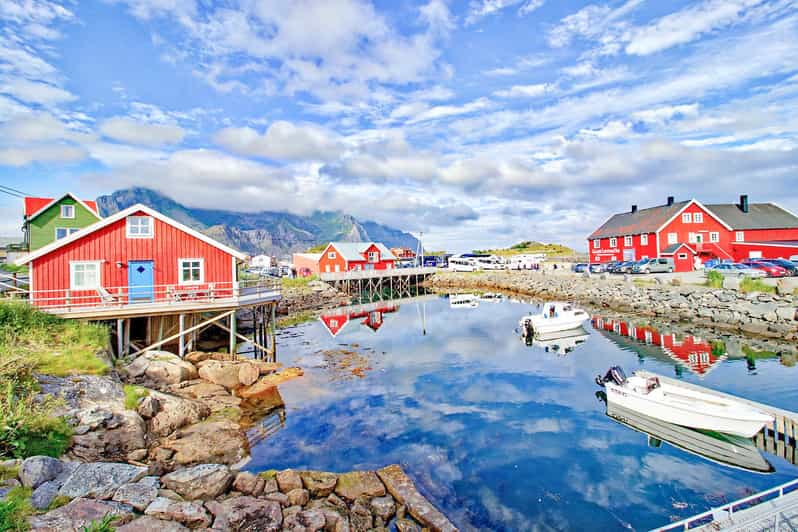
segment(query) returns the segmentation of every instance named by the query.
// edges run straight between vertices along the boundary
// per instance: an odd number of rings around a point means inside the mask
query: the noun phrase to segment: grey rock
[[[152,486],[158,488],[160,487],[160,478],[157,476],[146,476],[139,480],[138,483],[143,485]]]
[[[278,492],[268,493],[262,496],[264,499],[276,502],[282,506],[286,507],[290,506],[289,500],[287,495],[281,492],[277,491]]]
[[[287,493],[292,490],[296,489],[300,489],[303,487],[302,480],[298,473],[292,470],[286,470],[275,473],[280,492]]]
[[[368,499],[365,497],[361,497],[356,500],[352,506],[350,514],[350,523],[353,530],[357,532],[365,532],[373,528],[374,524],[374,520],[368,505]]]
[[[158,496],[158,488],[150,484],[137,482],[120,486],[116,491],[112,500],[129,505],[138,511],[143,512]]]
[[[153,417],[160,411],[161,407],[160,401],[155,397],[151,395],[148,395],[141,400],[138,405],[137,410],[138,412],[143,418],[148,419]]]
[[[51,480],[43,483],[36,488],[33,492],[30,500],[33,507],[37,510],[43,510],[49,507],[52,502],[58,494],[60,485],[55,481]]]
[[[209,527],[212,521],[210,516],[206,510],[200,502],[193,501],[187,502],[181,502],[162,497],[157,497],[145,510],[145,515],[165,520],[173,521],[177,521],[191,528]]]
[[[421,527],[416,523],[409,519],[404,518],[400,519],[397,519],[395,523],[398,532],[421,532]]]
[[[163,520],[144,515],[120,527],[116,527],[116,532],[181,532],[191,530],[181,524],[173,521]]]
[[[233,482],[233,476],[228,467],[220,464],[203,464],[164,475],[161,480],[164,486],[176,492],[186,499],[190,500],[197,499],[212,499],[225,492]]]
[[[315,498],[319,498],[326,497],[333,492],[337,482],[337,475],[331,473],[315,471],[305,471],[299,473],[305,488],[309,491],[311,496]]]
[[[248,472],[239,472],[236,476],[233,485],[234,489],[246,495],[251,495],[258,496],[262,494],[265,486],[265,480],[258,476]]]
[[[310,498],[308,490],[299,488],[289,491],[286,495],[291,506],[297,505],[300,506],[304,506],[309,502]]]
[[[99,463],[80,464],[69,476],[64,482],[59,491],[59,495],[72,498],[85,497],[91,497],[101,499],[110,499],[121,485],[137,481],[146,475],[148,468],[118,463]]]
[[[214,530],[251,531],[279,531],[283,522],[283,517],[280,505],[276,502],[247,496],[229,498],[221,502],[213,501],[206,502],[206,506],[215,517],[213,526]]]
[[[147,449],[138,449],[128,453],[127,458],[128,461],[139,462],[145,460],[148,454]]]
[[[389,495],[382,497],[374,497],[370,502],[372,512],[377,516],[387,523],[396,512],[396,506],[393,498]]]
[[[32,517],[29,521],[32,529],[38,532],[57,532],[78,531],[88,526],[93,522],[99,521],[109,514],[117,517],[113,523],[117,526],[122,525],[133,519],[134,515],[132,507],[116,502],[81,498],[76,498],[66,505],[45,514]]]
[[[372,471],[356,471],[345,473],[338,476],[338,481],[335,488],[335,493],[339,496],[347,500],[352,501],[362,496],[375,497],[383,496],[386,494],[385,487],[376,474]]]
[[[55,479],[63,470],[63,466],[60,460],[46,456],[36,456],[25,459],[19,469],[19,477],[24,487],[36,488],[44,482]]]

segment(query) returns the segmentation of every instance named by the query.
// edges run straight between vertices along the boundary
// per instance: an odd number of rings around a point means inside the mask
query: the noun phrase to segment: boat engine
[[[595,381],[599,386],[604,387],[605,383],[612,381],[613,382],[618,385],[622,385],[626,382],[627,378],[624,372],[621,367],[616,365],[611,367],[603,377],[599,373],[596,377]]]

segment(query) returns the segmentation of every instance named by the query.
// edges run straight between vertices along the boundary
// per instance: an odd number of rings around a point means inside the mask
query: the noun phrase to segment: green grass
[[[723,281],[724,277],[720,272],[714,271],[708,271],[706,277],[706,286],[713,288],[723,288]]]
[[[125,397],[125,408],[129,410],[136,410],[141,399],[149,395],[149,390],[140,386],[128,384],[125,384],[123,388]]]
[[[318,280],[317,276],[314,275],[309,277],[301,277],[291,278],[285,277],[281,278],[281,283],[283,288],[290,289],[307,289],[310,282]]]
[[[0,270],[10,273],[28,273],[28,265],[18,265],[7,263],[0,263]]]
[[[765,350],[756,350],[747,345],[743,345],[741,348],[742,351],[747,358],[756,360],[763,359],[770,359],[778,357],[778,355],[776,352]]]
[[[739,287],[739,290],[743,292],[753,292],[774,293],[778,292],[775,286],[771,286],[760,279],[753,279],[746,277],[741,280]]]
[[[86,526],[82,527],[81,532],[114,532],[116,529],[112,526],[113,522],[117,520],[118,516],[110,514],[106,514],[101,520],[97,521],[93,521]]]
[[[29,530],[28,517],[33,514],[33,508],[30,502],[30,497],[33,491],[29,488],[16,487],[12,489],[7,495],[5,500],[0,501],[0,532],[23,532]]]
[[[286,328],[294,326],[314,320],[316,316],[315,312],[307,310],[295,313],[279,318],[277,322],[277,328]]]
[[[0,482],[12,479],[17,479],[19,471],[19,466],[8,467],[4,466],[0,466]]]
[[[568,256],[576,254],[574,250],[565,246],[558,244],[549,244],[533,241],[524,241],[504,249],[478,250],[474,250],[474,253],[482,253],[491,254],[499,256],[509,256],[521,254],[544,253],[549,257],[562,256]]]

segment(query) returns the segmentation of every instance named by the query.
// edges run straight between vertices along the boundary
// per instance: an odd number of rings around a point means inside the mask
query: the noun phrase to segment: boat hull
[[[571,317],[548,319],[537,316],[529,317],[536,335],[549,334],[562,331],[569,331],[581,327],[583,323],[589,319],[589,317]]]
[[[625,387],[610,383],[605,384],[608,404],[614,404],[669,423],[695,429],[712,431],[750,438],[757,434],[768,421],[769,416],[759,413],[755,413],[749,416],[731,417],[713,415],[712,413],[699,410],[691,410],[687,408],[678,408],[652,397],[632,391]]]

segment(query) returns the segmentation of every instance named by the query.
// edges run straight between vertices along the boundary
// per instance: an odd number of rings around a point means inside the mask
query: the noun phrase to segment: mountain
[[[138,203],[146,205],[186,225],[202,232],[234,248],[250,254],[265,254],[281,256],[333,241],[379,241],[390,247],[407,247],[415,249],[419,241],[409,233],[370,221],[360,221],[349,215],[338,212],[316,212],[309,216],[300,216],[288,213],[267,211],[252,213],[205,209],[198,209],[187,207],[153,190],[144,188],[132,188],[116,191],[109,195],[100,196],[97,201],[101,216],[107,216]]]

